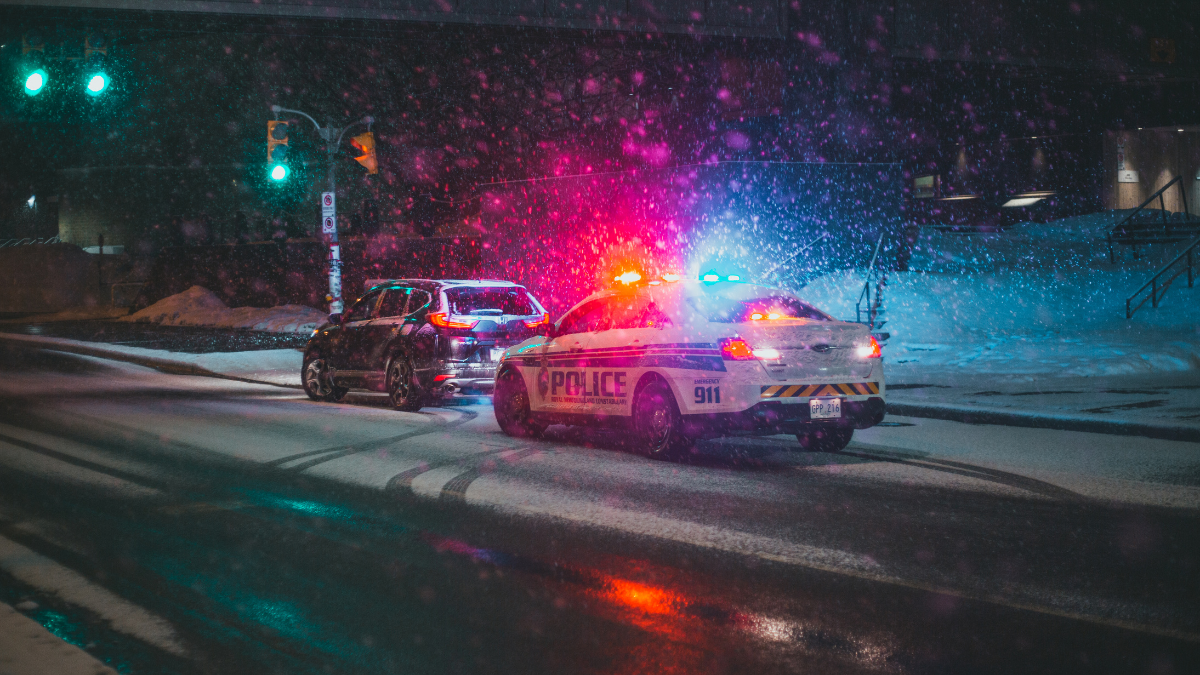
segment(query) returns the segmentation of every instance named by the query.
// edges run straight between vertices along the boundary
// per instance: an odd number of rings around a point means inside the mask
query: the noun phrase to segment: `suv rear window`
[[[525,289],[520,287],[478,287],[473,286],[447,288],[444,292],[447,300],[449,313],[453,315],[506,315],[531,316],[539,313],[534,308]]]
[[[706,317],[710,322],[723,323],[740,323],[753,321],[755,314],[760,314],[762,319],[774,314],[781,318],[803,318],[824,321],[833,320],[829,315],[795,298],[787,296],[767,296],[748,300],[736,300],[714,297],[693,297],[688,299],[689,304],[698,312]]]

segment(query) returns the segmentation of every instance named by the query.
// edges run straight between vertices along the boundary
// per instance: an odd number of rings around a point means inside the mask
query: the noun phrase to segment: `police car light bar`
[[[675,282],[680,280],[680,275],[671,273],[667,273],[662,275],[662,280],[668,282]]]
[[[736,282],[741,280],[741,275],[733,274],[722,277],[714,271],[704,273],[700,276],[700,280],[706,283],[714,283],[722,281]]]
[[[638,273],[634,271],[628,271],[614,278],[614,280],[625,284],[635,283],[641,280],[642,276]]]

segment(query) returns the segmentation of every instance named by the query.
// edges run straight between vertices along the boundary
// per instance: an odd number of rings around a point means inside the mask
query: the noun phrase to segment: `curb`
[[[154,369],[169,374],[199,376],[286,388],[301,389],[301,385],[284,384],[224,374],[189,363],[154,357],[137,355],[117,350],[103,348],[91,343],[47,337],[42,337],[0,332],[0,340],[37,346],[45,349],[131,363]]]
[[[1124,422],[1094,417],[1042,415],[966,406],[943,405],[928,405],[887,402],[886,414],[893,415],[946,420],[970,424],[982,424],[1099,433],[1111,435],[1141,436],[1160,439],[1191,442],[1200,442],[1200,428],[1168,426],[1133,422]]]

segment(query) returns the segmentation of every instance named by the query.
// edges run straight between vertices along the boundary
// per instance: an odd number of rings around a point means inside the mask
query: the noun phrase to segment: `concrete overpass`
[[[786,0],[311,0],[305,3],[294,0],[0,0],[0,6],[47,7],[234,15],[452,23],[483,25],[514,25],[531,27],[752,37],[782,37],[787,33]]]

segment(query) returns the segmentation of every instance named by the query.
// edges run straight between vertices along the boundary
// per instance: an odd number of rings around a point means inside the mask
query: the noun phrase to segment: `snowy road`
[[[93,358],[3,346],[0,357],[0,601],[37,603],[29,614],[113,665],[139,672],[1016,672],[1193,672],[1199,668],[1200,445],[1174,441],[891,417],[837,455],[799,453],[788,436],[706,443],[689,463],[657,463],[626,451],[619,433],[552,428],[544,441],[522,441],[501,435],[486,404],[395,413],[380,396],[351,396],[342,404],[313,404],[295,390],[157,372]]]

